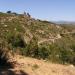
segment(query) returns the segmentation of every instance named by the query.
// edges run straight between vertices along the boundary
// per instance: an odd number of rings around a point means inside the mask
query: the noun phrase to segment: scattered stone
[[[72,65],[69,65],[69,67],[74,68],[74,65],[70,64]]]
[[[7,27],[7,25],[4,25],[4,27]]]

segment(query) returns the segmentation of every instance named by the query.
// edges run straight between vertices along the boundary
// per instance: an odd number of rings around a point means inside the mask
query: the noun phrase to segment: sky
[[[12,12],[23,13],[24,11],[30,13],[31,14],[33,18],[45,20],[54,21],[75,21],[75,0],[1,0],[0,3],[0,12],[5,12],[11,10]]]

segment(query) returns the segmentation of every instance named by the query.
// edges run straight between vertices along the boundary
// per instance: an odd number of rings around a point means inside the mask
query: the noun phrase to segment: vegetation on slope
[[[6,13],[2,13],[1,11],[0,16],[0,47],[4,49],[5,48],[9,50],[13,50],[12,51],[25,56],[28,56],[36,58],[41,59],[49,60],[53,62],[65,64],[69,63],[70,64],[74,64],[75,66],[75,40],[74,42],[75,38],[75,34],[74,32],[75,26],[69,25],[70,26],[63,25],[59,26],[61,25],[56,25],[56,24],[51,22],[38,20],[38,19],[36,20],[30,17],[29,13],[20,14],[8,12]]]

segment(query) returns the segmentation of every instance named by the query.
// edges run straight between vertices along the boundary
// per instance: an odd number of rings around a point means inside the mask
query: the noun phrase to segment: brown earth
[[[75,67],[72,65],[66,65],[54,64],[44,60],[40,60],[32,58],[20,56],[21,55],[15,55],[13,59],[11,59],[15,61],[14,65],[14,69],[10,69],[3,71],[2,70],[0,75],[75,75]]]

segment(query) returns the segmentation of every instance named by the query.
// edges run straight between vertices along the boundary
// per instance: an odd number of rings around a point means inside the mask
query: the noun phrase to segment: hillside
[[[25,36],[25,39],[27,43],[29,39],[30,40],[33,36],[33,35],[37,35],[36,36],[40,42],[41,39],[47,39],[54,38],[56,35],[57,37],[57,35],[61,29],[60,26],[56,26],[56,24],[50,22],[38,20],[36,20],[27,15],[23,14],[13,15],[15,14],[8,14],[0,13],[0,20],[1,18],[0,23],[1,23],[0,26],[0,31],[1,29],[0,33],[1,31],[4,35],[5,32],[5,34],[9,33],[9,32],[14,34],[16,31],[16,33],[20,33]]]
[[[32,18],[30,14],[24,12],[24,14],[12,13],[13,12],[9,13],[10,12],[4,13],[0,12],[0,62],[0,66],[10,64],[11,67],[12,66],[15,59],[19,64],[23,64],[19,62],[21,61],[21,59],[17,56],[19,55],[23,56],[22,58],[22,61],[24,60],[24,62],[22,63],[35,64],[35,60],[40,66],[40,68],[38,72],[42,74],[41,75],[43,75],[45,68],[44,70],[45,66],[47,71],[49,69],[51,65],[56,68],[57,65],[55,65],[50,63],[57,63],[61,64],[70,65],[70,64],[75,65],[75,26],[73,25],[65,25],[67,24],[58,25],[52,22],[44,21],[37,19]],[[67,73],[65,71],[65,70],[70,72],[70,70],[65,68],[69,68],[67,67],[69,66],[59,65],[58,64],[57,73],[53,75],[57,75],[58,75],[59,72],[59,75],[63,75],[66,73],[66,74],[66,75],[72,75],[72,71],[70,74]],[[32,75],[36,75],[36,74],[37,72],[36,70],[35,73],[32,73]],[[14,55],[15,55],[16,52],[16,56],[15,56],[13,61],[12,59]],[[58,72],[58,71],[61,66],[61,71]],[[41,67],[40,63],[44,64]],[[28,68],[32,68],[28,66],[27,67],[25,70]],[[43,62],[44,59],[47,62]],[[43,73],[39,72],[43,70]],[[62,69],[64,73],[61,73]],[[26,58],[27,57],[33,57],[31,58]],[[56,72],[56,71],[51,72],[52,74],[54,73],[52,72]],[[32,58],[36,58],[37,59],[32,59]],[[38,67],[36,64],[35,67]],[[33,72],[32,70],[30,69],[31,72]],[[37,74],[38,75],[40,75],[41,74]],[[50,65],[49,67],[47,66]],[[16,59],[18,58],[18,60]],[[34,62],[32,62],[33,60]],[[73,65],[72,67],[74,67]],[[46,73],[45,75],[47,75]],[[11,61],[12,60],[12,63]],[[26,62],[25,61],[26,59]],[[41,69],[42,68],[44,69]]]

